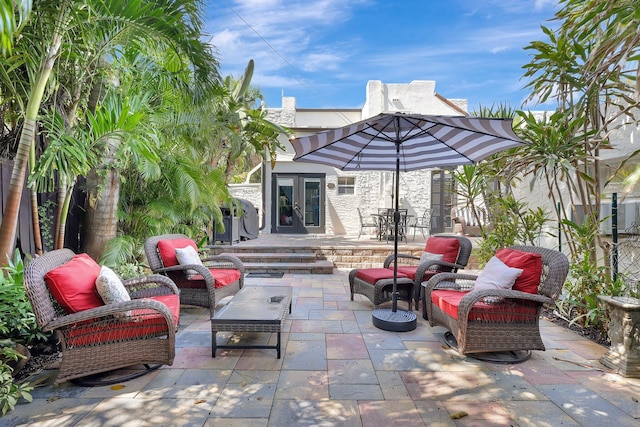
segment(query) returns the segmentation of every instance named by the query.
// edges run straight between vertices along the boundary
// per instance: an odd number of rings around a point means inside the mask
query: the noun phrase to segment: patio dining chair
[[[375,219],[371,217],[367,217],[363,216],[361,209],[357,208],[358,213],[360,221],[360,227],[359,229],[358,240],[362,234],[364,229],[368,228],[372,228],[376,230],[376,236],[379,237],[380,233],[380,228],[379,224]]]
[[[409,226],[413,228],[413,237],[412,241],[415,241],[415,237],[417,229],[419,228],[424,239],[428,235],[430,235],[431,223],[432,214],[433,210],[432,208],[427,208],[420,217],[416,218],[415,222],[414,222]],[[426,229],[426,234],[424,233]]]
[[[451,343],[462,354],[482,355],[500,352],[525,353],[512,361],[522,361],[527,359],[532,350],[546,350],[540,334],[539,321],[540,312],[544,304],[552,304],[560,294],[568,272],[569,265],[566,255],[556,250],[530,246],[514,246],[499,250],[478,275],[447,273],[437,274],[424,284],[423,313],[428,319],[431,326],[444,326],[448,331],[449,338],[453,338]]]
[[[68,249],[58,249],[46,253],[30,261],[24,270],[24,286],[38,325],[45,332],[55,332],[59,338],[63,356],[54,384],[72,380],[82,385],[104,385],[117,383],[143,375],[163,365],[172,365],[175,354],[175,334],[179,321],[180,307],[177,287],[168,277],[155,275],[121,281],[110,270],[100,266],[86,254],[76,254]],[[122,368],[127,368],[122,376],[114,372],[116,377],[105,375]]]
[[[236,294],[242,287],[244,283],[244,265],[238,257],[228,254],[200,257],[195,242],[184,234],[165,234],[148,238],[144,246],[146,257],[152,272],[165,275],[172,279],[180,290],[180,303],[209,308],[212,317],[216,305],[223,298]]]

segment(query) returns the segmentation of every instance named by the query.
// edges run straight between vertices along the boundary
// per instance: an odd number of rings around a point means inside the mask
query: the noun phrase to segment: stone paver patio
[[[293,311],[287,318],[283,335],[283,356],[277,360],[275,350],[238,349],[219,349],[216,358],[211,357],[211,335],[207,309],[183,306],[174,364],[116,387],[81,387],[66,383],[58,387],[47,385],[34,390],[34,402],[20,406],[0,419],[1,426],[289,426],[387,426],[391,425],[432,426],[640,426],[640,380],[631,380],[609,372],[597,361],[607,349],[549,322],[542,321],[543,336],[547,352],[535,352],[529,361],[516,365],[492,364],[462,356],[441,342],[442,328],[430,328],[419,312],[417,330],[400,333],[379,330],[371,324],[372,304],[360,295],[350,302],[346,271],[337,271],[332,275],[287,274],[281,279],[247,278],[246,284],[289,285],[293,286]],[[243,333],[231,338],[258,343],[276,339],[275,334]],[[222,332],[218,334],[218,343],[226,342],[233,334]],[[452,420],[451,415],[463,411],[468,415]]]

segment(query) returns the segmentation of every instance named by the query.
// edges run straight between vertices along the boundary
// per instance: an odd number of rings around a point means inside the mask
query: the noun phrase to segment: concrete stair
[[[329,237],[311,238],[307,236],[300,237],[293,235],[262,235],[256,240],[243,241],[233,245],[222,244],[209,246],[210,252],[215,255],[223,253],[230,253],[240,258],[244,263],[247,272],[264,273],[274,273],[278,272],[296,273],[332,274],[334,269],[373,268],[382,267],[386,257],[393,252],[393,244],[385,242],[368,242],[357,239],[353,239]],[[410,254],[420,257],[424,249],[424,241],[410,242],[399,247],[399,253]],[[473,254],[466,269],[477,269],[477,261]]]
[[[332,261],[326,259],[318,256],[314,250],[310,248],[256,247],[247,248],[226,246],[223,251],[214,251],[214,253],[221,253],[232,254],[242,260],[246,273],[275,273],[279,272],[301,274],[333,274],[334,265]]]
[[[237,246],[214,246],[210,249],[214,255],[224,253],[235,255],[242,260],[247,272],[264,273],[273,273],[278,272],[291,273],[332,274],[334,268],[344,269],[382,267],[385,258],[391,253],[392,249],[384,246],[363,246],[357,247],[313,247],[253,246],[249,247]],[[419,256],[422,252],[422,247],[416,248],[403,248],[402,253],[409,253]]]

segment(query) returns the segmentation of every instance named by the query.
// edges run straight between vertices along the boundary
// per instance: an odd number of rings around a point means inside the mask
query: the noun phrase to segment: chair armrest
[[[468,274],[444,272],[442,273],[437,273],[424,284],[425,292],[429,294],[436,289],[445,289],[467,291],[472,288],[472,283],[477,279],[478,275]]]
[[[394,258],[394,254],[389,254],[385,259],[383,264],[384,268],[388,268],[393,262]],[[411,255],[409,254],[398,254],[398,259],[410,259],[419,261],[421,257]]]
[[[195,270],[198,274],[202,276],[205,281],[207,288],[215,289],[215,280],[210,270],[206,266],[198,264],[192,264],[190,265],[179,265],[168,267],[161,268],[154,271],[154,273],[181,273],[187,276],[187,270]]]
[[[222,254],[218,255],[208,256],[201,258],[202,262],[209,268],[219,268],[228,269],[230,268],[239,270],[242,274],[245,271],[243,262],[236,256],[228,254]]]
[[[123,284],[127,290],[132,299],[141,298],[147,298],[155,296],[171,294],[179,295],[179,290],[175,284],[169,277],[158,274],[149,275],[125,280],[124,279]]]
[[[100,319],[108,316],[110,317],[120,313],[123,314],[129,311],[134,310],[146,309],[160,313],[165,319],[170,330],[175,330],[173,315],[168,307],[164,304],[158,301],[143,298],[109,304],[75,313],[69,314],[55,319],[43,326],[43,331],[48,332],[68,326],[87,321]]]
[[[441,267],[446,267],[450,268],[452,270],[449,272],[455,272],[459,269],[463,269],[465,266],[456,263],[452,263],[444,261],[434,260],[429,260],[421,263],[419,265],[418,271],[422,271],[422,275],[428,269],[434,266],[440,267],[435,271],[442,271]]]
[[[529,301],[541,304],[549,303],[553,303],[552,299],[542,295],[529,293],[510,289],[489,289],[485,290],[478,290],[470,291],[461,301],[460,308],[469,301],[471,305],[483,298],[488,297],[500,297],[506,299],[525,301]]]

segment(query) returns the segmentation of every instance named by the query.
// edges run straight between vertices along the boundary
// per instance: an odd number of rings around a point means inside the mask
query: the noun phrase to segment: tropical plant
[[[46,335],[42,332],[38,326],[30,303],[25,292],[23,282],[24,264],[19,252],[16,250],[12,259],[8,260],[8,266],[0,270],[0,339],[8,339],[29,346],[46,339]]]
[[[30,402],[32,397],[29,393],[33,388],[27,382],[20,383],[15,380],[12,363],[24,357],[15,347],[21,344],[28,347],[46,339],[46,335],[39,329],[30,303],[26,295],[23,283],[24,264],[17,249],[12,259],[8,260],[8,266],[0,270],[0,406],[2,415],[13,409],[21,397]]]
[[[214,100],[213,111],[214,140],[218,142],[215,146],[213,163],[225,169],[226,182],[231,182],[233,174],[247,168],[248,162],[260,162],[265,154],[270,161],[275,162],[276,148],[283,148],[278,141],[279,134],[288,135],[288,131],[280,126],[266,119],[267,112],[260,103],[262,99],[260,92],[250,86],[254,68],[254,61],[250,59],[240,79],[236,80],[230,75],[225,78],[222,86],[220,95]],[[256,164],[249,164],[248,170]]]
[[[488,163],[481,165],[465,165],[453,170],[451,175],[455,182],[453,188],[453,192],[458,196],[458,200],[463,200],[466,207],[470,208],[471,212],[480,228],[480,234],[483,235],[485,226],[479,216],[479,210],[485,206],[487,198],[487,185],[490,178],[487,168]]]
[[[47,147],[39,158],[33,169],[28,182],[36,192],[52,192],[58,189],[58,207],[55,219],[53,250],[64,247],[64,240],[67,215],[71,199],[72,190],[79,176],[86,174],[92,165],[96,164],[98,156],[95,148],[95,143],[78,126],[67,130],[62,117],[57,111],[50,111],[49,115],[41,122],[46,132]]]
[[[15,35],[20,32],[20,28],[25,24],[31,11],[32,4],[32,0],[2,0],[0,3],[0,21],[3,25],[0,25],[0,51],[3,55],[11,52]]]
[[[532,208],[525,202],[516,200],[512,194],[498,196],[490,193],[487,199],[487,204],[491,221],[491,228],[483,230],[481,238],[478,244],[478,260],[482,263],[487,262],[495,253],[498,249],[514,245],[528,245],[537,246],[541,237],[549,234],[544,228],[549,219],[549,213],[540,207]]]
[[[9,340],[6,341],[0,340],[0,411],[2,416],[14,409],[20,398],[22,398],[29,402],[33,401],[30,393],[33,388],[28,382],[16,382],[14,376],[13,368],[8,364],[11,362],[17,362],[23,355],[15,350],[14,343]]]
[[[558,110],[545,116],[528,113],[519,113],[525,124],[520,130],[524,139],[532,142],[531,146],[521,151],[511,164],[513,169],[530,176],[532,185],[545,184],[550,199],[559,206],[557,217],[569,249],[572,277],[567,286],[565,302],[570,304],[572,317],[598,323],[597,292],[614,292],[620,285],[613,282],[608,271],[608,257],[598,256],[600,252],[608,253],[599,231],[600,221],[600,206],[604,185],[600,163],[600,151],[609,147],[609,135],[620,125],[630,122],[637,122],[638,90],[640,39],[636,34],[640,20],[640,4],[631,0],[606,0],[600,1],[562,0],[555,19],[561,24],[556,30],[541,27],[548,40],[532,42],[527,48],[532,54],[532,61],[524,66],[526,77],[531,79],[527,86],[531,89],[530,100],[541,102],[555,100]],[[584,218],[580,223],[567,218]]]
[[[197,0],[170,0],[156,1],[138,0],[123,2],[119,0],[97,1],[66,0],[61,2],[48,2],[40,0],[35,2],[32,32],[28,24],[22,32],[35,66],[31,67],[32,72],[27,73],[29,93],[23,112],[23,121],[7,202],[0,229],[0,253],[10,253],[14,243],[18,212],[27,164],[35,164],[35,155],[31,148],[36,132],[38,116],[50,78],[59,61],[65,61],[68,66],[60,69],[60,76],[66,71],[87,70],[83,75],[88,77],[66,91],[71,100],[65,109],[67,113],[82,105],[83,98],[73,96],[82,93],[99,94],[103,83],[94,79],[96,71],[102,68],[104,58],[117,58],[120,50],[125,46],[149,53],[157,52],[174,53],[163,55],[166,65],[176,80],[182,80],[182,86],[190,88],[197,98],[216,76],[216,63],[210,45],[200,40],[202,4]],[[91,49],[96,41],[100,42],[95,50]]]

